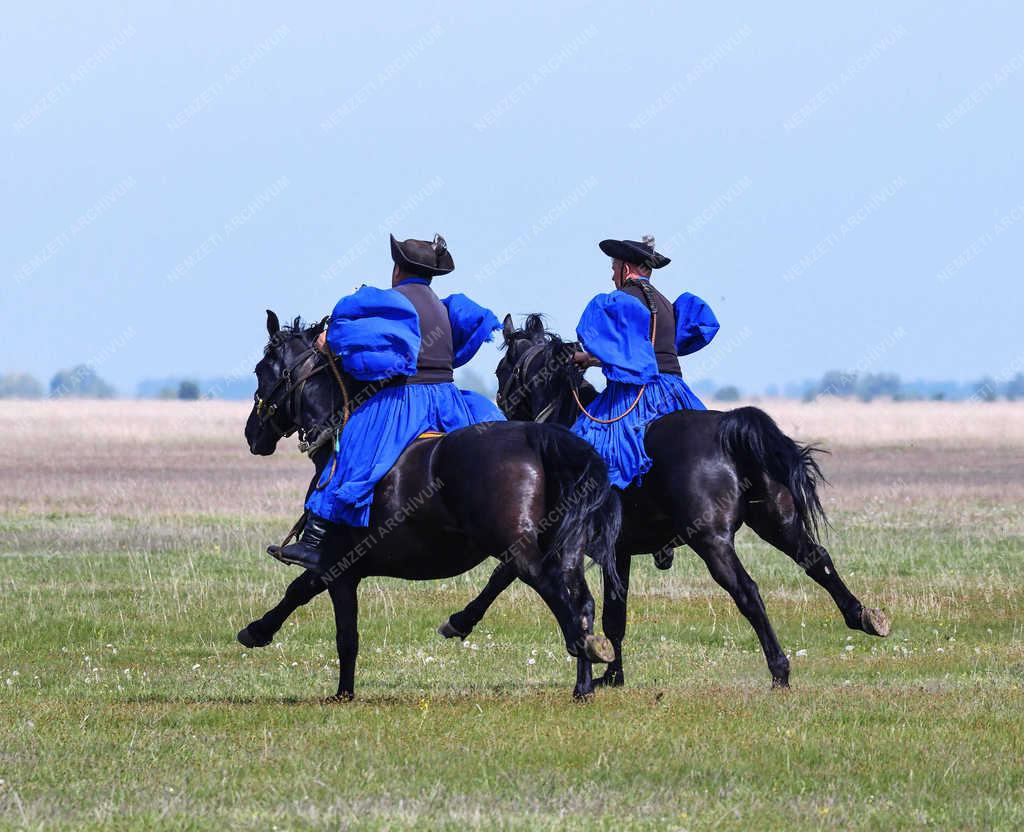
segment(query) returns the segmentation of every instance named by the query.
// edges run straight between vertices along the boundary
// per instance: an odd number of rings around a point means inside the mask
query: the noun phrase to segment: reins
[[[643,395],[646,385],[641,386],[636,397],[630,406],[622,414],[610,419],[605,419],[592,415],[583,404],[575,387],[572,390],[573,397],[580,411],[592,421],[603,424],[612,424],[624,418],[637,407]]]
[[[621,414],[609,420],[592,415],[583,404],[579,396],[577,387],[574,383],[572,390],[573,397],[581,413],[596,423],[605,424],[611,424],[619,421],[627,416],[638,406],[645,391],[647,384],[642,384],[631,405]],[[653,300],[650,287],[642,282],[631,279],[627,282],[638,286],[643,294],[651,315],[650,340],[653,346],[655,339],[657,314],[656,305]]]

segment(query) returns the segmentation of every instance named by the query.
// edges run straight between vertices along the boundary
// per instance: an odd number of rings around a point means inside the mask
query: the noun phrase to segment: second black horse
[[[783,433],[765,412],[751,406],[727,412],[684,410],[665,415],[649,425],[643,442],[654,463],[640,485],[632,485],[622,493],[623,529],[617,545],[616,561],[624,592],[606,581],[602,625],[617,654],[598,684],[623,684],[622,654],[631,557],[643,553],[656,553],[668,559],[676,546],[688,545],[704,560],[714,580],[727,591],[757,634],[775,686],[788,686],[790,666],[770,623],[758,587],[738,560],[733,536],[743,523],[790,557],[830,594],[849,628],[877,636],[887,636],[891,624],[884,612],[864,606],[844,584],[818,534],[827,522],[816,490],[820,472],[813,447],[799,445]],[[578,401],[586,406],[595,394],[570,358],[581,347],[546,331],[540,315],[529,315],[523,328],[516,331],[509,315],[504,321],[505,354],[497,369],[500,405],[508,418],[548,421],[570,426],[579,414]],[[438,628],[445,637],[465,637],[482,618],[490,604],[517,576],[504,564],[496,569],[482,593]]]

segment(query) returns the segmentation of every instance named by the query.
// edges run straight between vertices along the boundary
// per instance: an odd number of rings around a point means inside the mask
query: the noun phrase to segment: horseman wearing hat
[[[580,367],[600,366],[607,380],[606,388],[585,408],[571,430],[592,444],[607,463],[612,484],[621,489],[639,481],[653,464],[644,447],[644,434],[649,424],[663,415],[681,409],[706,409],[682,378],[678,357],[692,353],[706,346],[718,332],[719,324],[706,302],[687,292],[672,303],[651,284],[652,271],[668,265],[671,260],[654,250],[654,237],[646,236],[641,240],[604,240],[598,245],[612,260],[612,277],[616,291],[595,296],[585,308],[576,332],[584,349],[572,357]]]
[[[458,293],[439,300],[431,285],[433,278],[451,273],[455,264],[443,237],[435,235],[433,242],[411,239],[400,242],[391,235],[391,252],[394,265],[390,290],[365,286],[338,302],[316,346],[331,351],[346,372],[360,381],[376,382],[372,397],[356,405],[335,446],[335,457],[306,501],[307,516],[301,539],[280,550],[280,560],[318,570],[324,541],[335,523],[364,528],[368,524],[374,489],[409,444],[426,432],[446,433],[472,424],[505,419],[489,400],[477,394],[459,390],[453,383],[453,369],[467,363],[500,326],[492,312]]]

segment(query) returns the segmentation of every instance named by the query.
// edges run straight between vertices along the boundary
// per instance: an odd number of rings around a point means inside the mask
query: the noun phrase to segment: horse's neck
[[[577,408],[570,384],[557,384],[554,394],[554,412],[548,422],[554,424],[570,427],[575,423],[578,413]],[[554,357],[554,351],[566,345],[562,344],[545,353],[545,367]],[[547,406],[551,400],[543,404]],[[586,383],[581,380],[581,385]]]

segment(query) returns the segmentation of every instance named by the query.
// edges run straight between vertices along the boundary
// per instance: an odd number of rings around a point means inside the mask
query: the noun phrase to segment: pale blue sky
[[[1020,289],[1024,233],[1021,116],[1024,111],[1024,11],[1017,3],[745,4],[529,2],[513,4],[43,3],[8,7],[0,37],[0,153],[3,175],[0,326],[5,334],[0,370],[28,370],[47,380],[58,367],[89,359],[126,394],[142,376],[247,372],[264,341],[263,308],[317,319],[355,285],[389,280],[388,229],[402,237],[446,234],[458,267],[438,291],[463,291],[502,314],[546,311],[554,327],[569,335],[587,298],[609,287],[609,263],[595,245],[602,237],[654,234],[674,260],[656,279],[667,295],[690,290],[708,299],[723,323],[718,342],[684,362],[684,374],[734,382],[749,390],[845,367],[962,380],[1024,368]],[[493,371],[493,352],[472,365],[482,376]]]

